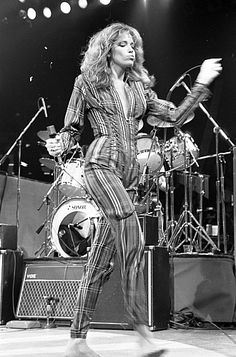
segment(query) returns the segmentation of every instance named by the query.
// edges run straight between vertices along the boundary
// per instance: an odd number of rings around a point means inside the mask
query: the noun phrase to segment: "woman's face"
[[[127,32],[122,32],[115,42],[111,50],[110,66],[112,66],[124,70],[129,67],[132,67],[134,63],[135,59],[135,55],[134,44],[132,36]]]

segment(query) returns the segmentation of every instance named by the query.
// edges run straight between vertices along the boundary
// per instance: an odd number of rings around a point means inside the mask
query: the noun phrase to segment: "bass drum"
[[[52,217],[51,226],[51,243],[53,248],[63,257],[78,257],[86,254],[96,231],[98,219],[100,215],[99,211],[95,204],[87,199],[79,198],[75,197],[63,202],[57,209]]]

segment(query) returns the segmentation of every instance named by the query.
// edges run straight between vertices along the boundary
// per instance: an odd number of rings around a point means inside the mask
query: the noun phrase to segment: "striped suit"
[[[125,304],[131,324],[147,324],[147,314],[143,275],[144,259],[144,239],[133,202],[134,194],[138,184],[139,171],[137,157],[136,138],[139,122],[145,114],[156,115],[170,121],[184,120],[209,93],[205,86],[196,84],[191,92],[177,109],[172,103],[159,99],[154,91],[149,88],[145,88],[141,82],[127,81],[125,87],[129,102],[128,116],[125,115],[119,95],[112,85],[108,88],[96,88],[85,75],[80,75],[76,79],[65,117],[65,127],[60,131],[65,151],[80,139],[85,119],[89,120],[94,134],[94,140],[89,147],[85,158],[84,177],[87,190],[102,212],[80,286],[71,333],[72,338],[85,338],[91,321],[99,293],[104,282],[108,279],[113,267],[113,259],[116,253],[121,267],[122,286]]]

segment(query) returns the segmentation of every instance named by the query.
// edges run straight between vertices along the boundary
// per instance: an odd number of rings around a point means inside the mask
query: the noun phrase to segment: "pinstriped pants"
[[[93,316],[98,296],[101,291],[104,282],[108,280],[113,268],[113,261],[116,254],[119,260],[121,269],[121,283],[125,304],[130,321],[134,326],[138,324],[147,324],[147,317],[146,296],[144,286],[143,270],[144,266],[144,239],[136,212],[132,201],[134,194],[133,188],[137,185],[138,175],[137,168],[130,166],[124,171],[122,179],[118,176],[114,168],[103,166],[96,164],[87,164],[85,168],[85,181],[89,193],[103,213],[99,221],[94,239],[92,244],[87,263],[84,268],[84,273],[80,285],[71,331],[71,338],[86,338],[87,333]]]

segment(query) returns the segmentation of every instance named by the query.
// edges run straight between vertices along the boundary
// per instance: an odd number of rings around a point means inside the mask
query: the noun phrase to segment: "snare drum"
[[[143,171],[145,166],[147,166],[149,171],[149,173],[154,173],[160,169],[162,165],[162,157],[159,143],[157,138],[153,138],[149,135],[144,133],[139,133],[137,137],[137,147],[138,153],[137,158],[140,165],[140,170],[142,174]]]
[[[87,246],[88,248],[95,234],[100,213],[94,202],[87,199],[79,198],[75,197],[63,202],[57,209],[54,214],[51,221],[51,232],[50,236],[52,247],[63,257],[81,256],[87,254]]]
[[[59,186],[60,191],[66,196],[69,197],[77,196],[80,197],[86,197],[86,191],[84,181],[84,160],[82,159],[74,159],[65,164]]]

